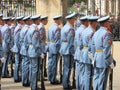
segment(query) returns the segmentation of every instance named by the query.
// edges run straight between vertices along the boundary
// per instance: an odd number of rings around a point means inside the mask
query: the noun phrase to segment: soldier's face
[[[96,27],[98,26],[98,23],[96,22],[93,23],[95,28]]]
[[[23,25],[25,22],[22,20],[20,20],[19,23]]]
[[[84,24],[87,28],[89,24],[89,22],[87,21],[85,21]]]
[[[35,24],[39,25],[40,23],[40,19],[36,19],[35,22]]]
[[[41,22],[45,25],[48,23],[48,19],[46,19]]]
[[[106,21],[105,23],[105,27],[106,27],[108,31],[112,31],[112,29],[109,21]]]
[[[27,20],[26,22],[29,26],[30,24],[31,26],[32,22],[31,20]]]
[[[0,18],[0,25],[3,25],[3,22]]]
[[[59,25],[61,25],[62,21],[62,19],[58,19],[54,21]]]
[[[17,23],[16,20],[13,20],[12,23],[16,24]]]
[[[74,17],[72,18],[71,18],[69,22],[70,22],[70,24],[74,25],[74,23],[76,20],[76,18]]]
[[[11,24],[11,21],[9,21],[11,20],[7,21],[7,23],[10,27]]]

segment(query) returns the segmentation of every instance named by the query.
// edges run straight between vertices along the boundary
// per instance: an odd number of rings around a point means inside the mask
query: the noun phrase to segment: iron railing
[[[5,1],[2,0],[0,3],[0,13],[3,13],[4,16],[17,16],[15,17],[23,15],[24,16],[28,15],[32,15],[36,14],[36,0],[20,0],[14,1],[16,0],[12,1],[14,0],[6,0],[8,1],[4,0]]]

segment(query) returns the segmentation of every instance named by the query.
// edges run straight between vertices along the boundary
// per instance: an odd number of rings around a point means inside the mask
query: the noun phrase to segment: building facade
[[[96,14],[97,13],[102,16],[105,15],[110,14],[116,17],[120,14],[120,0],[88,0],[88,9],[92,14]]]

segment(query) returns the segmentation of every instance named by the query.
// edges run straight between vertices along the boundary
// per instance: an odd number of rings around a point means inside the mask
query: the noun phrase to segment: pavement
[[[115,41],[117,42],[113,42],[113,47],[114,45],[113,50],[113,56],[117,63],[116,67],[114,68],[113,75],[113,90],[120,90],[120,69],[119,71],[120,67],[120,52],[119,54],[120,50],[120,42],[119,42]],[[2,78],[2,89],[0,90],[30,90],[29,86],[28,88],[24,87],[23,87],[21,83],[14,83],[14,82],[13,78]],[[63,90],[62,85],[52,85],[48,82],[50,81],[45,81],[45,84],[46,90]],[[109,83],[107,86],[107,90],[109,90],[108,85],[109,87]],[[39,88],[40,86],[40,81],[38,84]]]

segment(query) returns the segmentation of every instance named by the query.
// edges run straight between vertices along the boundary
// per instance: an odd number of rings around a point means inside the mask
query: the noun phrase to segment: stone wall
[[[94,1],[93,0],[88,0],[88,7],[90,10],[92,10],[93,13],[94,8],[95,8],[95,10],[98,8],[99,11],[99,15],[105,15],[110,13],[113,14],[113,15],[118,16],[119,13],[120,13],[120,0],[95,0],[95,3],[93,7],[93,4],[90,3],[94,3]],[[95,7],[94,7],[95,6]]]
[[[45,27],[49,28],[53,23],[54,22],[52,18],[56,15],[62,15],[62,9],[61,0],[36,0],[36,6],[37,14],[48,16],[48,25]]]

